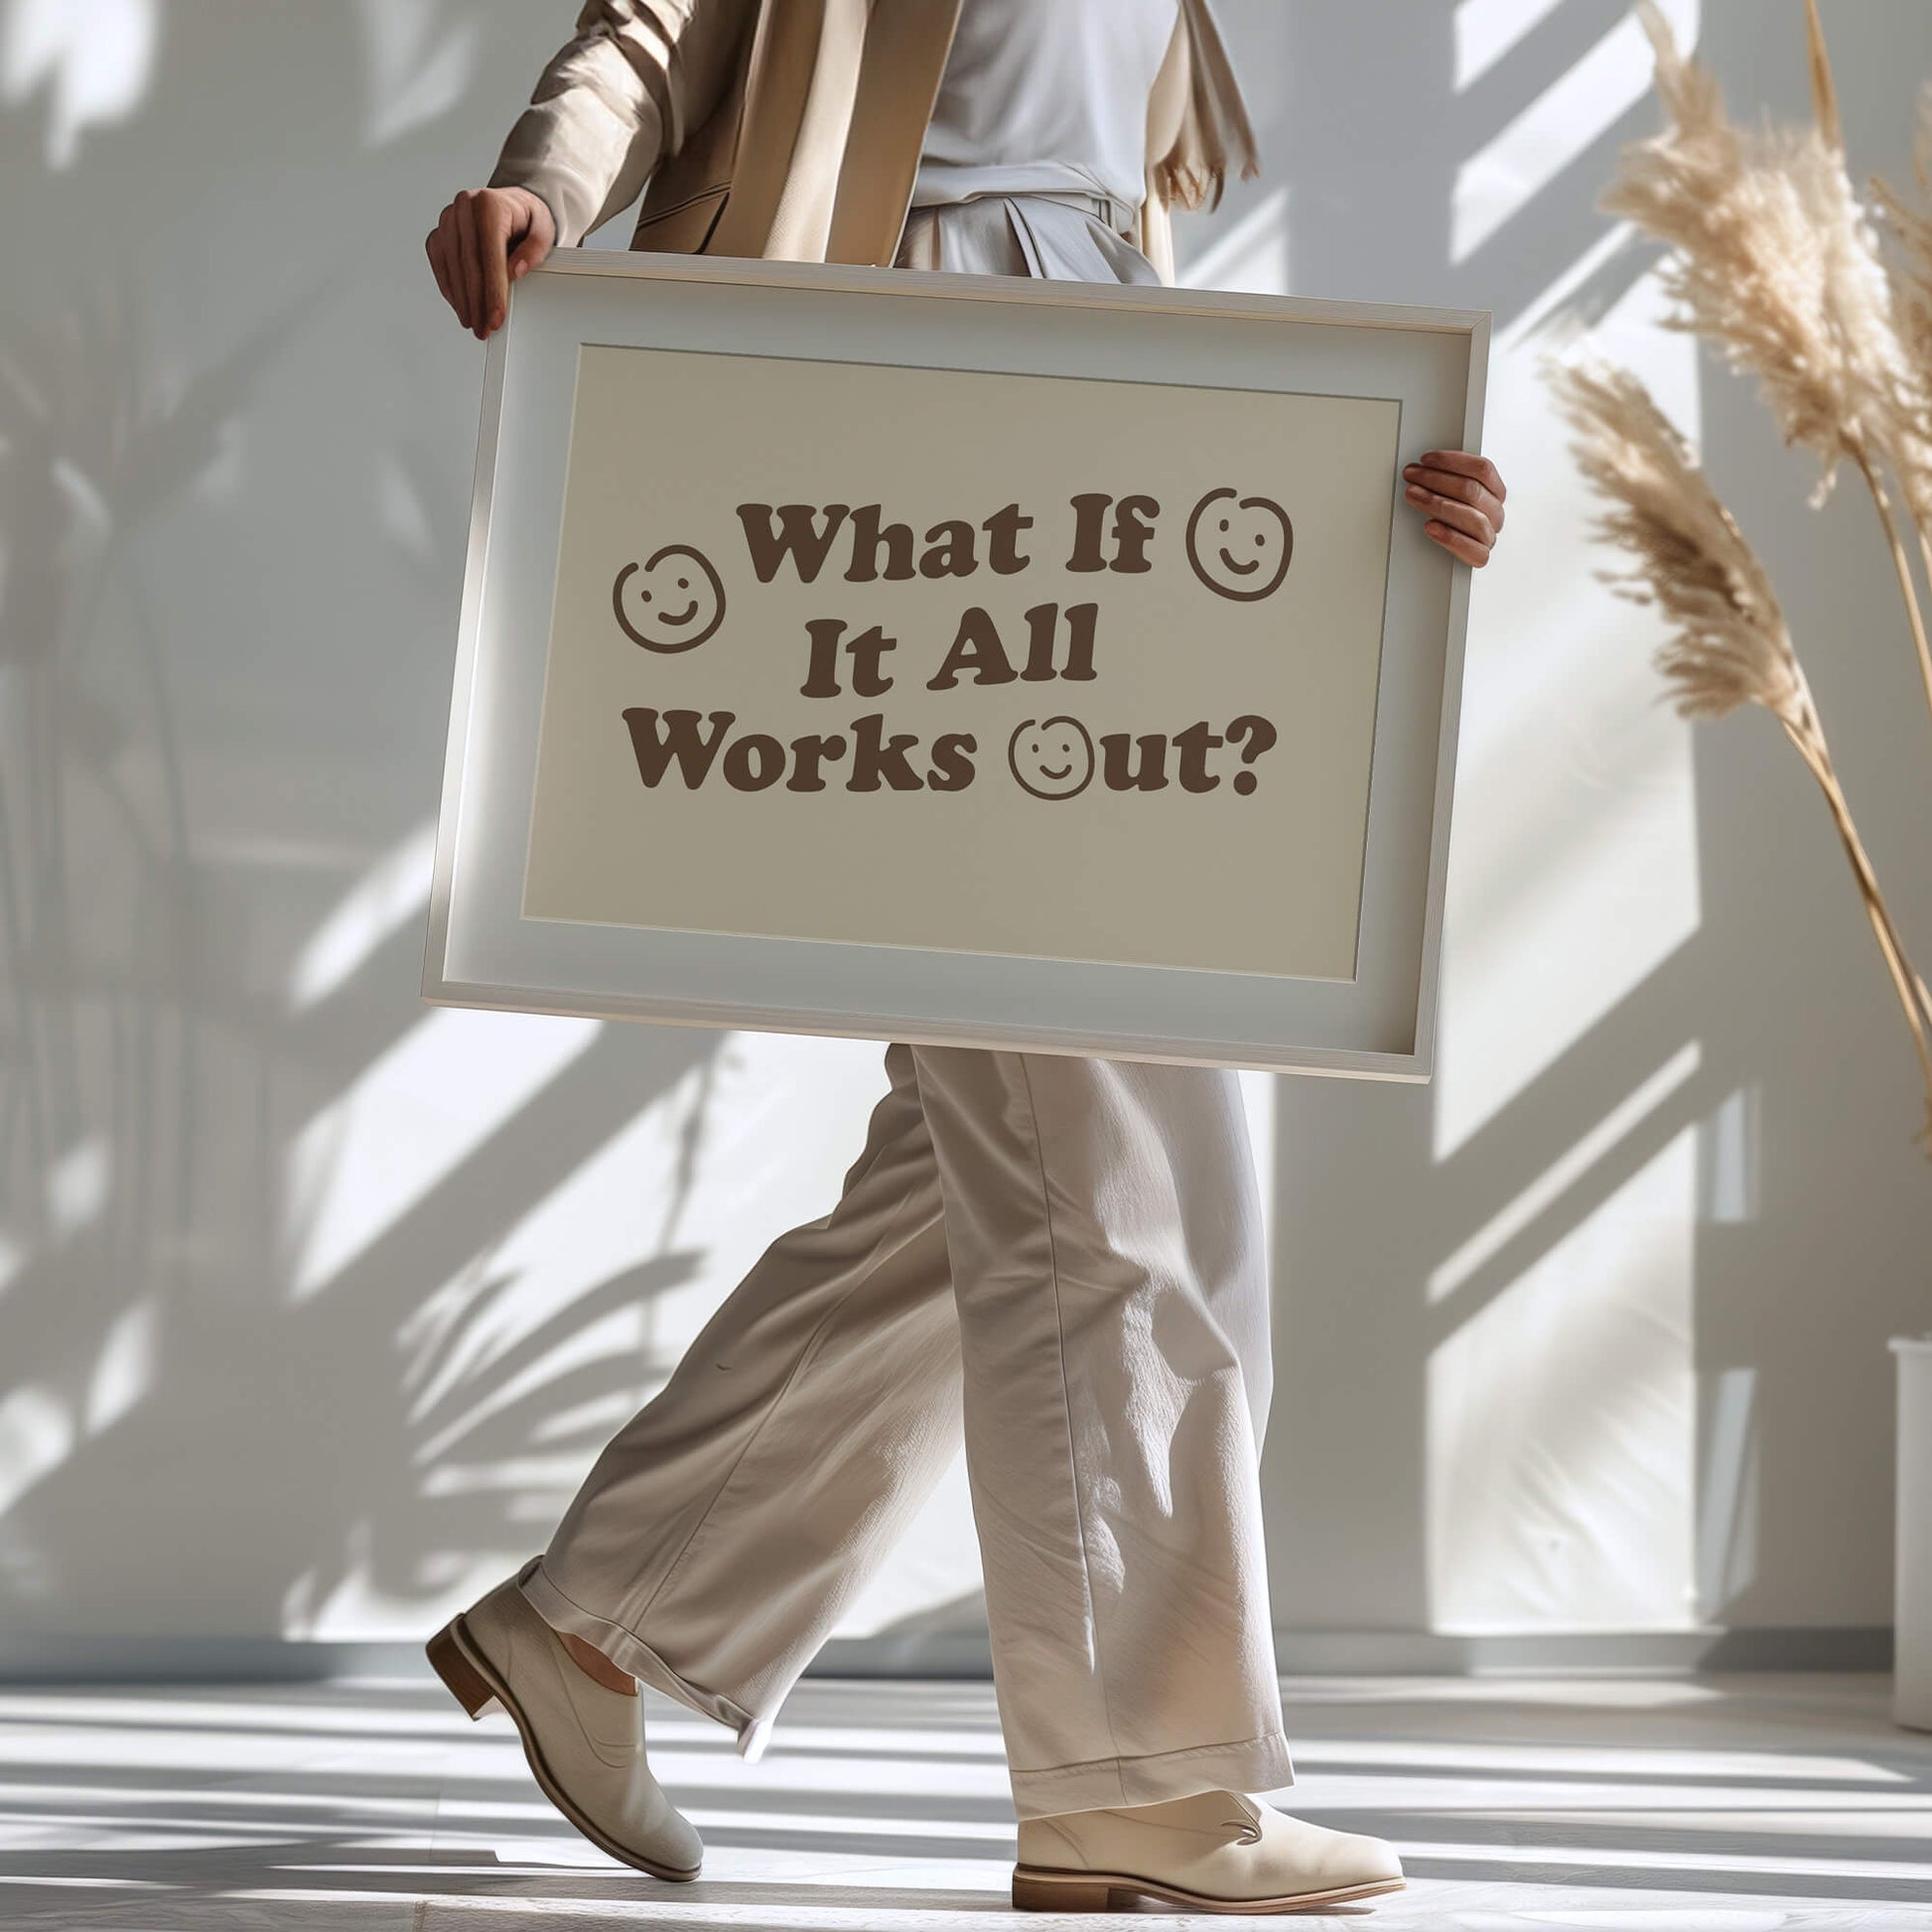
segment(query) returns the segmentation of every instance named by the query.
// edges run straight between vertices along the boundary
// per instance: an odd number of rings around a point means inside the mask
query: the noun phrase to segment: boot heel
[[[426,1646],[428,1660],[442,1681],[473,1720],[480,1720],[495,1702],[495,1695],[465,1655],[456,1638],[456,1624],[453,1620],[429,1640]]]
[[[1076,1877],[1048,1877],[1033,1875],[1016,1870],[1012,1885],[1012,1903],[1015,1910],[1069,1912],[1105,1912],[1109,1909],[1110,1887],[1105,1880],[1092,1881]]]

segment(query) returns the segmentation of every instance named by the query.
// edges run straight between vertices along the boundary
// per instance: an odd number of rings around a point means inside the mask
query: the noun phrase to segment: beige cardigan
[[[573,245],[644,191],[632,248],[888,265],[894,260],[961,0],[587,0],[573,38],[550,63],[504,147],[489,185],[527,187],[552,208],[561,245]],[[1165,279],[1173,279],[1169,207],[1218,198],[1231,157],[1246,175],[1257,169],[1252,130],[1206,0],[1182,0],[1175,38],[1149,99],[1148,190],[1137,239]]]

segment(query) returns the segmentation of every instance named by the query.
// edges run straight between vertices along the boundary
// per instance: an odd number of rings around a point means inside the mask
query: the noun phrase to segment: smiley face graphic
[[[613,607],[619,624],[633,642],[654,652],[675,653],[695,647],[717,632],[725,615],[726,598],[721,579],[707,557],[690,545],[672,544],[661,548],[641,566],[633,562],[621,569],[613,588]]]
[[[1039,721],[1026,720],[1014,731],[1009,744],[1009,764],[1015,778],[1030,794],[1046,800],[1073,797],[1090,783],[1095,771],[1095,752],[1091,737],[1081,721],[1064,715]]]
[[[1194,508],[1187,527],[1186,546],[1190,563],[1200,581],[1218,595],[1236,601],[1259,601],[1273,595],[1285,579],[1293,555],[1293,525],[1282,505],[1265,496],[1237,497],[1232,486],[1209,491]]]

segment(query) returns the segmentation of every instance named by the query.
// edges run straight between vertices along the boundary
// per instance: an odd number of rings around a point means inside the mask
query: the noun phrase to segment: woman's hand
[[[1485,457],[1462,451],[1430,451],[1404,469],[1405,496],[1427,519],[1424,532],[1460,560],[1478,568],[1486,564],[1503,524],[1506,489],[1497,468]]]
[[[437,227],[426,237],[426,251],[440,290],[463,325],[482,341],[502,325],[507,309],[509,284],[545,260],[556,240],[555,221],[545,201],[522,187],[461,191],[442,212]]]

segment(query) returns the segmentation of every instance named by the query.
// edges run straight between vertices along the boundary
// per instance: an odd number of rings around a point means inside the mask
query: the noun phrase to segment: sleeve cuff
[[[554,246],[578,246],[586,230],[575,226],[567,212],[569,205],[561,183],[554,174],[540,169],[528,171],[499,165],[485,185],[492,189],[519,188],[539,199],[550,211],[555,231]]]

